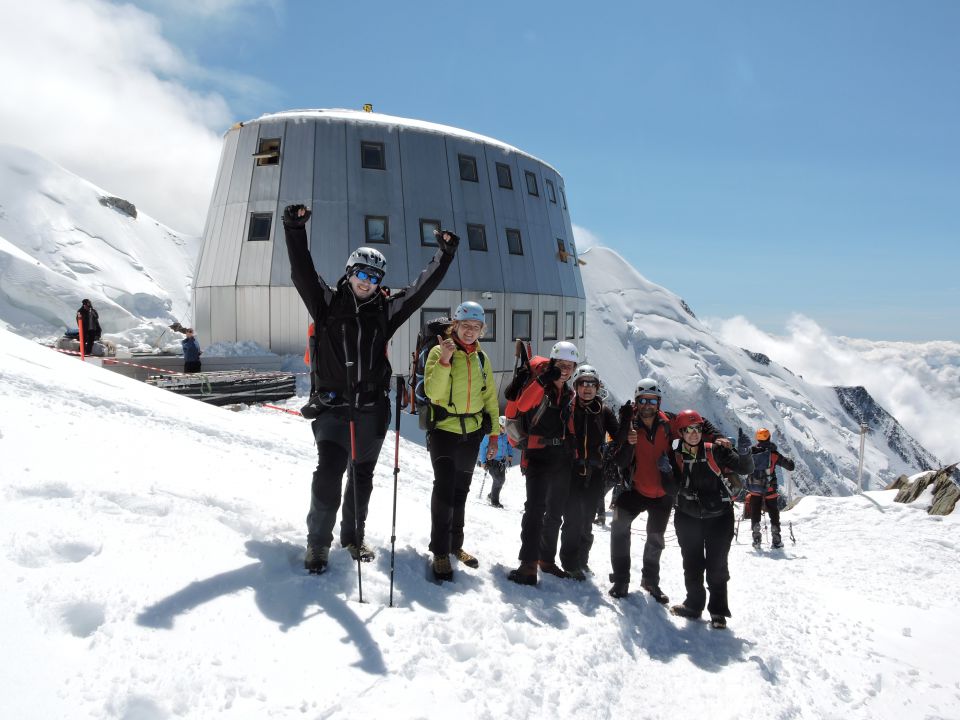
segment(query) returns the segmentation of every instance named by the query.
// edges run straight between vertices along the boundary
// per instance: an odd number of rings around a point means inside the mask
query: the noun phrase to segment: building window
[[[385,170],[385,152],[383,143],[373,142],[361,142],[361,163],[363,168],[372,169]]]
[[[543,313],[543,340],[557,340],[558,324],[558,313],[555,311],[549,311]]]
[[[565,339],[575,339],[575,312],[567,312],[565,315]]]
[[[578,262],[578,259],[574,241],[572,239],[569,244],[569,255],[571,255],[575,264]]]
[[[557,203],[554,185],[552,181],[546,178],[545,183],[547,192],[547,196],[550,202],[555,204]]]
[[[387,217],[381,216],[365,216],[365,240],[369,243],[374,243],[389,244],[389,222]]]
[[[506,231],[506,236],[508,244],[508,249],[510,254],[523,255],[523,251],[521,234],[519,230],[507,228]]]
[[[560,193],[562,202],[562,207],[567,210],[567,200],[566,200],[564,188],[561,185],[560,189]]]
[[[256,160],[256,166],[278,165],[280,160],[280,154],[281,138],[260,138],[258,146],[258,151],[253,156]]]
[[[435,231],[439,232],[441,228],[441,224],[439,220],[425,219],[419,219],[421,245],[424,246],[438,247],[438,242],[435,235]]]
[[[563,239],[557,237],[558,258],[561,262],[566,263],[569,256],[566,249],[565,244]]]
[[[506,189],[513,189],[511,170],[509,166],[503,163],[496,163],[496,168],[499,187]]]
[[[272,213],[250,213],[248,241],[269,241],[272,221]]]
[[[472,224],[468,224],[467,229],[469,249],[479,251],[488,251],[484,225]]]
[[[459,154],[459,168],[461,180],[473,182],[478,182],[478,177],[477,162],[474,156]]]
[[[527,340],[531,340],[531,325],[532,311],[518,311],[514,310],[512,316],[512,335],[514,339]]]
[[[585,328],[585,312],[580,312],[579,317],[580,319],[579,338],[584,338]]]
[[[523,173],[527,178],[527,192],[540,198],[540,192],[537,188],[537,176],[528,170],[524,170]]]
[[[449,308],[424,308],[421,310],[420,323],[421,331],[425,330],[428,324],[433,321],[441,318],[448,319],[452,316]]]
[[[497,320],[496,310],[486,309],[484,309],[485,323],[486,328],[482,339],[486,342],[496,342]]]

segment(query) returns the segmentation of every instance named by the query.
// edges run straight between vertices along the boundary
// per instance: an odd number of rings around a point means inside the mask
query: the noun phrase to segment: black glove
[[[657,467],[660,473],[664,475],[671,475],[673,471],[671,463],[665,452],[663,455],[661,455],[657,462]]]
[[[559,379],[562,373],[560,368],[556,363],[556,359],[551,359],[546,370],[541,373],[536,380],[545,387]]]
[[[521,366],[515,370],[514,378],[504,391],[505,398],[508,400],[516,400],[525,386],[529,378],[529,369],[525,366]]]
[[[292,228],[304,228],[312,213],[305,205],[299,204],[287,205],[283,214],[283,223],[285,227]],[[301,210],[305,211],[302,216],[298,215]]]
[[[749,437],[744,433],[742,428],[738,428],[737,445],[737,451],[739,455],[747,455],[751,453],[752,444]]]
[[[461,239],[452,232],[448,230],[436,231],[435,235],[439,246],[440,246],[444,253],[451,256],[454,255]],[[449,235],[449,240],[444,240],[444,234]]]
[[[631,401],[627,401],[619,408],[619,423],[621,426],[630,421],[633,413],[633,405]]]

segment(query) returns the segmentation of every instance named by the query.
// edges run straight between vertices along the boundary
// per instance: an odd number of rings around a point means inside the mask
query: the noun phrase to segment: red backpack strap
[[[706,442],[704,445],[705,454],[707,462],[711,470],[717,475],[722,475],[722,471],[713,454],[713,443]]]

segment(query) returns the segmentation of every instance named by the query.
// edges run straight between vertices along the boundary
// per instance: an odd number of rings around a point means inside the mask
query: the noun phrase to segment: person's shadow
[[[138,624],[149,628],[172,629],[175,618],[203,604],[248,588],[253,589],[256,605],[265,617],[277,623],[283,632],[320,613],[324,613],[341,625],[361,656],[357,666],[370,674],[386,674],[386,668],[379,648],[364,623],[342,598],[352,589],[356,578],[345,568],[329,568],[322,578],[307,576],[302,566],[303,548],[286,542],[248,541],[245,545],[248,556],[255,558],[257,562],[192,583],[144,609],[137,617]],[[320,606],[308,614],[308,609]]]

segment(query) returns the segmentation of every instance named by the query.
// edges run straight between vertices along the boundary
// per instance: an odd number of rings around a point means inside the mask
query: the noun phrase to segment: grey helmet
[[[577,367],[572,376],[572,382],[575,387],[579,381],[586,379],[591,379],[595,381],[599,384],[601,382],[598,371],[592,366],[587,364],[583,364]]]
[[[662,399],[662,393],[656,380],[649,378],[643,378],[637,382],[635,394],[635,397],[646,396],[654,396],[659,399]]]
[[[347,260],[345,269],[348,275],[353,267],[360,266],[368,267],[384,274],[386,273],[387,263],[385,256],[379,251],[375,249],[367,247],[360,247],[353,251]]]

